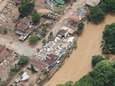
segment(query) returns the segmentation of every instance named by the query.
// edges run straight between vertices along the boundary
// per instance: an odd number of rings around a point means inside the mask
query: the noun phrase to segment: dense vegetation
[[[89,21],[93,22],[93,23],[97,24],[103,21],[106,14],[110,13],[113,14],[115,13],[115,0],[102,0],[100,4],[98,6],[94,7],[89,7],[90,15],[88,17]]]
[[[97,7],[91,7],[90,9],[90,13],[89,20],[94,23],[97,24],[103,21],[105,16],[105,14],[100,7],[96,6]]]
[[[92,67],[95,67],[97,63],[99,63],[101,61],[106,59],[104,56],[100,55],[96,55],[92,56]]]
[[[69,82],[69,85],[65,84],[56,85],[59,86],[115,86],[115,62],[111,62],[108,60],[104,60],[98,63],[97,64],[94,68],[92,72],[91,72],[87,75],[85,76],[81,79],[75,83],[74,84]]]
[[[103,37],[102,50],[104,54],[115,54],[115,23],[114,23],[110,25],[106,25],[105,30],[103,33]]]
[[[115,0],[103,0],[101,4],[99,6],[105,13],[109,13],[107,12],[111,13],[115,13]]]

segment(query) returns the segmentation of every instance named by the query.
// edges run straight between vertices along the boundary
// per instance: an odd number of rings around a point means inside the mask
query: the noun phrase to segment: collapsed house
[[[30,63],[36,67],[34,68],[36,68],[41,71],[45,70],[49,71],[53,68],[62,61],[59,61],[63,58],[63,54],[64,56],[68,51],[69,50],[72,48],[74,40],[74,38],[71,34],[75,31],[71,30],[70,32],[70,28],[69,28],[65,26],[62,27],[62,28],[58,33],[56,37],[53,41],[50,41],[43,46],[42,49],[40,49],[36,56],[36,59],[39,59],[37,60],[35,60]]]

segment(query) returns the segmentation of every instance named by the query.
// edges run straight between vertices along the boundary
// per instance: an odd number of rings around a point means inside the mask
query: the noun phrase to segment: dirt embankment
[[[78,47],[72,54],[69,59],[66,59],[65,63],[62,67],[62,69],[61,67],[52,78],[45,86],[56,86],[56,84],[63,83],[65,83],[67,81],[74,81],[78,80],[85,75],[90,71],[91,71],[91,57],[96,54],[101,54],[101,50],[100,48],[102,35],[104,28],[106,24],[110,24],[115,22],[115,17],[109,16],[107,16],[105,20],[102,24],[98,25],[94,25],[90,23],[85,26],[85,29],[82,36],[79,38],[78,43]]]

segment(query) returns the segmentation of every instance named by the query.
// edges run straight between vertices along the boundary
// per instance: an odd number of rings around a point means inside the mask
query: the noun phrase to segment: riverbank
[[[109,15],[108,15],[105,20],[104,22],[99,25],[94,25],[90,23],[86,25],[82,36],[78,38],[80,39],[78,40],[77,44],[78,48],[73,52],[69,59],[66,59],[66,60],[63,66],[59,69],[51,79],[45,86],[56,86],[56,84],[63,83],[65,83],[67,81],[74,81],[78,80],[85,75],[91,71],[91,60],[93,55],[97,54],[101,54],[101,50],[100,45],[101,45],[102,35],[104,28],[106,24],[110,24],[115,22],[115,15],[114,17]]]

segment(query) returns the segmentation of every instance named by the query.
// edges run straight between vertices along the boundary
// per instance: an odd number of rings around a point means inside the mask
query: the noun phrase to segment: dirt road
[[[56,86],[56,84],[63,83],[67,82],[65,81],[70,81],[70,80],[74,81],[78,80],[85,75],[90,71],[91,71],[91,57],[96,54],[100,54],[101,52],[100,45],[101,43],[102,33],[104,29],[104,27],[106,24],[110,24],[114,22],[115,22],[115,17],[109,16],[108,15],[106,19],[102,24],[95,26],[97,25],[90,24],[89,22],[89,24],[85,26],[85,29],[83,35],[79,38],[78,42],[78,46],[77,50],[75,50],[72,54],[69,59],[66,60],[64,65],[59,70],[52,78],[45,86]]]

